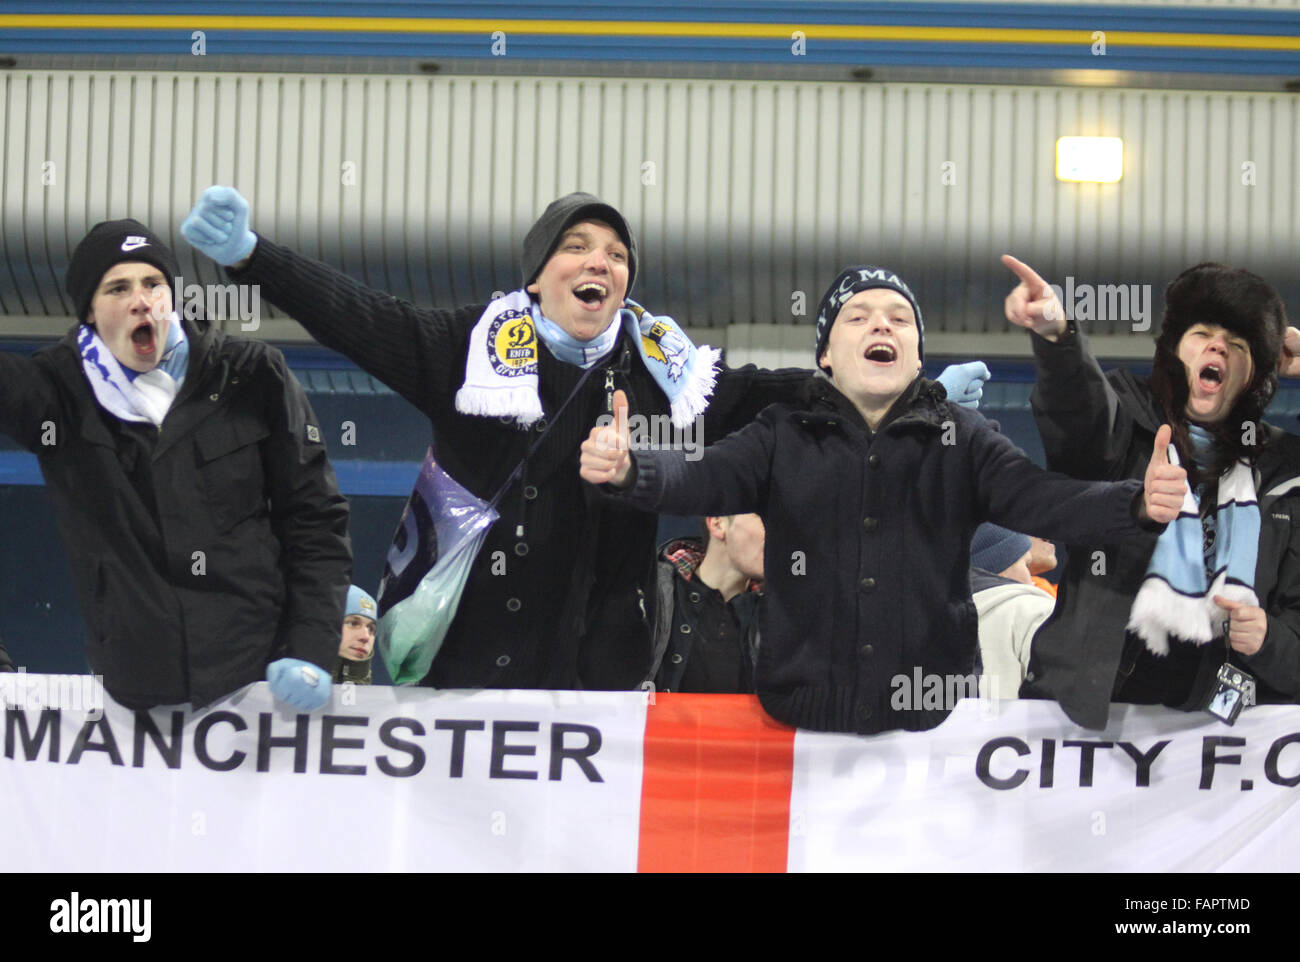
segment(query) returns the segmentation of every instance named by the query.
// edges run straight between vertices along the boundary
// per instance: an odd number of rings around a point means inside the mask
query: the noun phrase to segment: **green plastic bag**
[[[499,516],[493,507],[464,488],[438,466],[429,448],[389,549],[377,600],[380,615],[376,642],[393,683],[403,685],[418,684],[428,673],[454,617],[469,574],[487,532]]]

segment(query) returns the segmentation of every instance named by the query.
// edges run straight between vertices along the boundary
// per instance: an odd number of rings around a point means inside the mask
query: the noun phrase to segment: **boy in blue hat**
[[[352,584],[347,595],[338,662],[333,677],[335,683],[371,684],[371,664],[375,645],[377,624],[377,606],[373,597],[362,588]]]

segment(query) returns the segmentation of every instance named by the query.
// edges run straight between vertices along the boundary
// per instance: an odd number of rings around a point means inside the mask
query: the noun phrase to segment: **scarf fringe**
[[[502,390],[485,391],[463,386],[457,392],[455,399],[456,410],[465,414],[490,417],[514,417],[521,428],[530,426],[542,417],[544,413],[536,389],[525,386]]]
[[[718,365],[721,359],[721,351],[706,345],[700,345],[697,349],[693,362],[686,376],[686,382],[680,394],[671,402],[671,421],[674,427],[684,430],[690,427],[696,418],[704,413],[715,387],[718,374]]]
[[[1132,606],[1127,628],[1141,638],[1149,651],[1158,656],[1167,656],[1170,649],[1169,641],[1171,637],[1202,646],[1221,636],[1221,625],[1229,614],[1212,600],[1217,595],[1254,606],[1258,605],[1257,596],[1249,586],[1228,582],[1226,569],[1220,571],[1203,597],[1193,597],[1175,591],[1164,579],[1149,575],[1140,588]]]
[[[1213,556],[1205,556],[1200,507],[1189,486],[1185,486],[1181,514],[1159,535],[1143,581],[1131,606],[1127,628],[1143,640],[1148,650],[1159,657],[1169,654],[1171,638],[1202,645],[1222,636],[1227,613],[1212,601],[1216,594],[1252,605],[1259,605],[1250,583],[1255,572],[1260,522],[1252,471],[1246,462],[1234,463],[1220,478],[1214,513],[1214,526],[1217,536]],[[1180,463],[1176,450],[1171,445],[1169,455],[1172,464]],[[1207,575],[1206,562],[1214,563],[1216,571]]]

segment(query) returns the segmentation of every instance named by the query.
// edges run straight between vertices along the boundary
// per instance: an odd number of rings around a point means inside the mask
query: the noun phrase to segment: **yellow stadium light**
[[[1058,180],[1076,182],[1116,183],[1121,179],[1123,171],[1123,140],[1116,137],[1072,137],[1060,137],[1057,142],[1056,176]]]

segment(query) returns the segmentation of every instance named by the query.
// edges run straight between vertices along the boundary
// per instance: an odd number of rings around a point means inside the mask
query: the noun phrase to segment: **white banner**
[[[197,713],[161,709],[139,715],[109,701],[103,712],[42,708],[63,701],[34,689],[45,676],[9,675],[4,700],[24,707],[4,712],[4,752],[0,762],[0,824],[5,826],[3,867],[8,871],[74,872],[99,871],[632,871],[636,869],[645,697],[625,694],[521,691],[437,692],[426,689],[358,687],[322,713],[302,716],[276,706],[264,682]]]
[[[1297,871],[1300,863],[1300,710],[1286,705],[1249,708],[1232,728],[1208,716],[1142,706],[1111,705],[1109,727],[1102,733],[1072,726],[1054,702],[962,702],[942,726],[925,734],[896,732],[871,738],[801,732],[795,736],[789,871]]]
[[[1250,708],[1231,728],[1207,716],[1116,704],[1105,733],[1075,728],[1054,703],[962,701],[947,722],[931,732],[855,736],[797,732],[770,721],[750,696],[661,695],[648,707],[646,694],[515,691],[450,692],[386,687],[340,688],[329,710],[306,716],[277,707],[263,683],[197,713],[166,709],[137,714],[108,701],[89,678],[0,674],[4,748],[0,758],[0,864],[8,871],[753,871],[1294,871],[1300,867],[1300,707]]]

